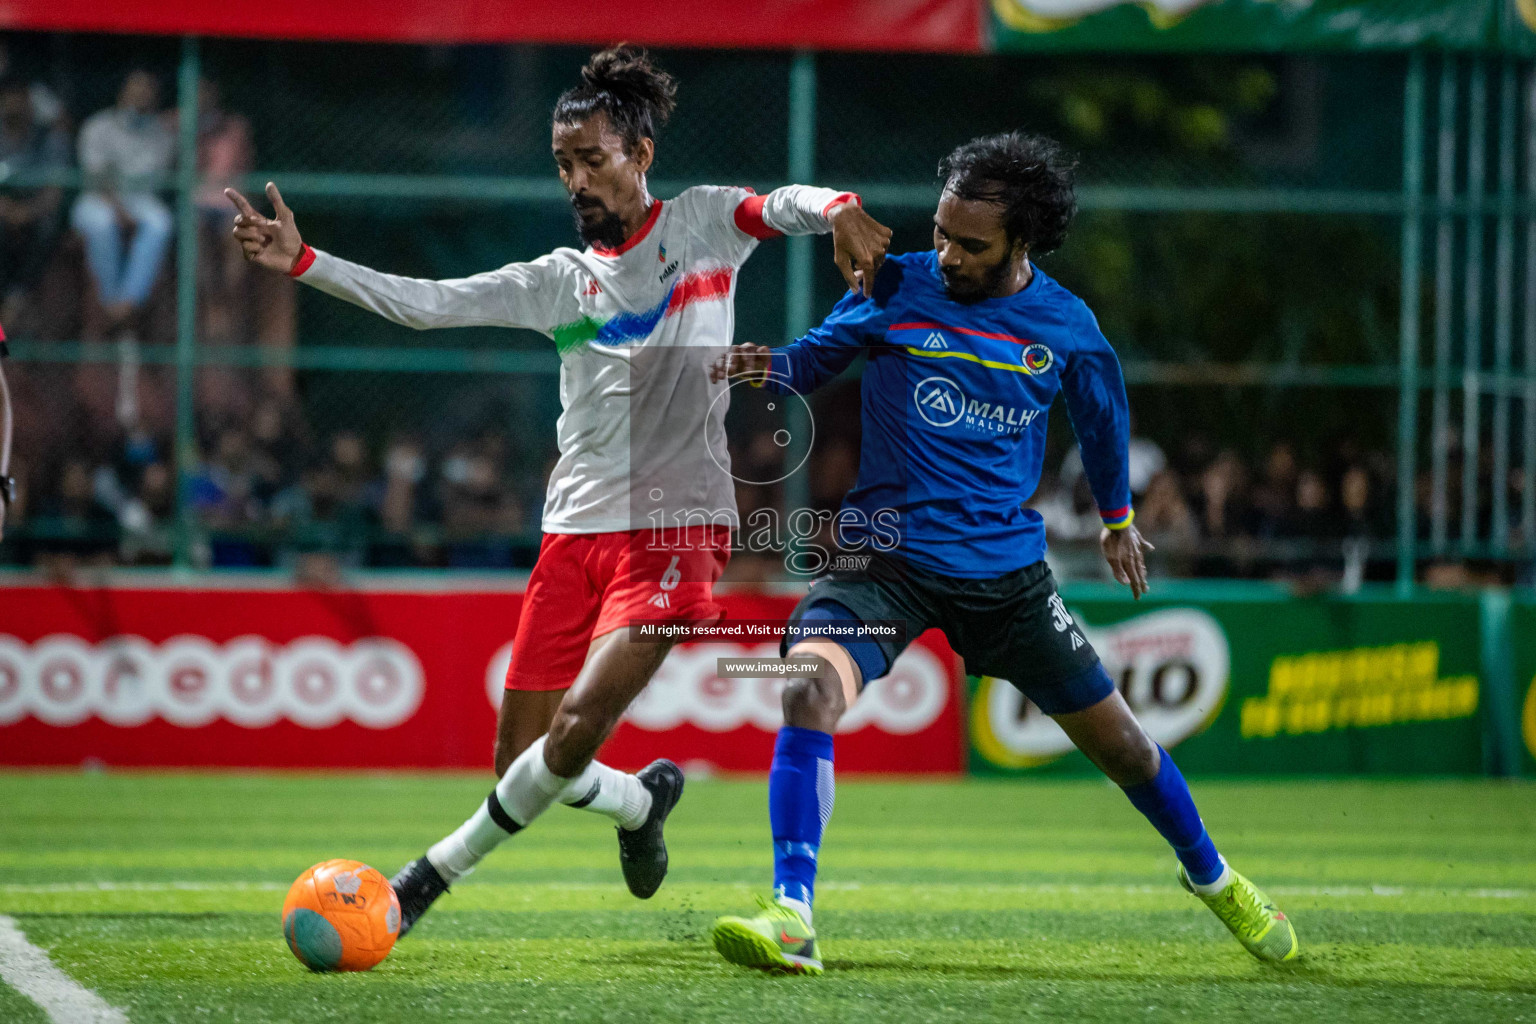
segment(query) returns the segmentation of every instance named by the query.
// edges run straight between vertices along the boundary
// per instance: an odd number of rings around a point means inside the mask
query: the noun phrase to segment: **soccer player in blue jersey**
[[[1291,960],[1299,950],[1293,926],[1266,896],[1218,855],[1173,758],[1144,732],[1060,597],[1045,559],[1045,535],[1040,515],[1024,506],[1038,484],[1045,447],[1048,408],[1064,393],[1093,495],[1103,517],[1102,550],[1115,575],[1139,599],[1147,590],[1145,553],[1153,548],[1134,527],[1128,475],[1128,405],[1119,363],[1086,305],[1031,262],[1061,245],[1076,209],[1071,166],[1051,140],[1015,132],[978,139],[956,149],[939,166],[944,186],[934,219],[934,251],[888,257],[870,296],[850,290],[821,325],[786,348],[738,345],[712,371],[787,393],[807,393],[836,377],[862,352],[869,357],[862,381],[862,446],[858,478],[836,521],[843,550],[869,556],[867,569],[831,572],[815,580],[790,618],[781,655],[820,658],[821,671],[789,682],[782,697],[786,724],[779,733],[769,777],[769,809],[774,843],[775,891],[755,918],[724,917],[711,930],[715,947],[731,963],[815,975],[823,969],[811,912],[818,851],[833,805],[833,729],[867,682],[884,676],[906,643],[931,626],[942,629],[970,672],[1008,679],[1056,723],[1173,846],[1181,884],[1204,901],[1252,954],[1266,961]],[[849,636],[849,623],[905,622],[902,638]]]

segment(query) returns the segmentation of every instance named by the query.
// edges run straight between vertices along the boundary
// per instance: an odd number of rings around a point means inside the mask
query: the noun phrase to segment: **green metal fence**
[[[1378,539],[1405,590],[1426,559],[1530,562],[1536,530],[1536,181],[1527,63],[1471,57],[1249,58],[955,58],[858,55],[683,53],[661,55],[684,82],[684,108],[665,136],[655,193],[666,196],[702,179],[766,186],[812,180],[858,191],[906,249],[923,246],[936,190],[930,170],[948,147],[980,132],[1022,125],[1061,135],[1083,155],[1082,214],[1072,242],[1045,266],[1090,300],[1122,355],[1133,398],[1168,446],[1197,424],[1224,444],[1256,446],[1256,437],[1352,432],[1394,449],[1393,531]],[[302,294],[295,346],[208,345],[198,335],[198,266],[207,246],[196,209],[198,79],[211,73],[255,124],[259,167],[242,178],[249,191],[277,179],[311,241],[384,269],[450,277],[566,243],[563,196],[544,151],[547,109],[585,53],[532,47],[457,50],[184,40],[145,43],[151,58],[175,69],[180,169],[163,183],[177,204],[174,341],[145,341],[135,358],[172,374],[178,497],[173,561],[196,565],[209,534],[189,499],[190,474],[210,442],[199,436],[198,378],[212,367],[247,374],[274,367],[297,374],[301,402],[388,425],[392,410],[413,407],[425,423],[468,381],[508,389],[557,374],[559,361],[541,339],[469,332],[421,337],[373,321],[330,300]],[[837,295],[824,241],[794,239],[756,255],[739,294],[739,339],[777,342],[802,333]],[[113,342],[17,338],[13,351],[21,366],[113,364],[124,356]],[[549,396],[521,392],[513,435],[552,435]],[[1226,243],[1242,243],[1251,301],[1233,297]],[[813,500],[808,479],[792,476],[781,499],[797,506]],[[523,454],[533,478],[550,445],[530,442]],[[100,43],[127,63],[133,43]],[[80,179],[66,171],[50,179],[72,190]],[[1318,76],[1329,78],[1330,96],[1317,100]]]

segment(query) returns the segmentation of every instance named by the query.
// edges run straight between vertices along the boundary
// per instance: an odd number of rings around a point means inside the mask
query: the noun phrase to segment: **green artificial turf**
[[[355,857],[391,873],[477,807],[489,778],[416,775],[51,774],[0,774],[0,908],[67,973],[137,1021],[721,1021],[725,1022],[1156,1021],[1536,1021],[1536,785],[1489,782],[1195,782],[1196,799],[1221,850],[1292,915],[1305,957],[1287,968],[1258,964],[1175,882],[1170,852],[1116,790],[1101,782],[842,783],[823,854],[816,920],[828,973],[819,979],[748,974],[717,959],[706,938],[715,915],[747,911],[771,879],[763,783],[693,781],[668,828],[673,874],[654,900],[637,902],[622,888],[611,825],[589,814],[558,807],[503,847],[441,902],[374,972],[356,975],[311,975],[284,945],[277,913],[289,882],[312,862]],[[0,983],[0,1021],[46,1020],[27,1000]]]

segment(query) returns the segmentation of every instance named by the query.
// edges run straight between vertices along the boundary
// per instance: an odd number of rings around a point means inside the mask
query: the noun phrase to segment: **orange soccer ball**
[[[293,954],[313,971],[362,971],[372,969],[390,952],[398,936],[400,921],[399,901],[383,874],[359,861],[336,859],[317,864],[302,873],[290,888],[282,909],[284,936]]]

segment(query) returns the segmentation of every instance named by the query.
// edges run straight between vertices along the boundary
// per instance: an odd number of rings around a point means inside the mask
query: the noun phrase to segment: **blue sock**
[[[1170,843],[1192,882],[1196,884],[1208,884],[1218,880],[1224,865],[1204,827],[1186,783],[1170,755],[1159,746],[1161,756],[1159,769],[1155,777],[1147,782],[1123,789],[1133,805],[1146,816],[1161,835]]]
[[[774,846],[776,894],[811,905],[821,836],[832,812],[834,792],[833,771],[833,737],[828,733],[785,725],[779,732],[769,776],[769,810]]]

